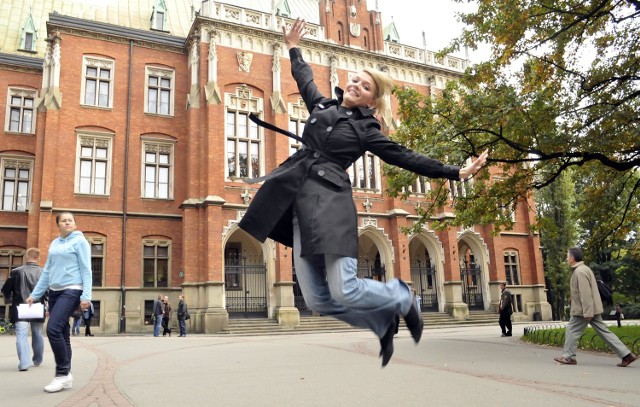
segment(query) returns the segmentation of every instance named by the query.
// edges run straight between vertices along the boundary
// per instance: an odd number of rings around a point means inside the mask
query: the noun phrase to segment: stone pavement
[[[55,374],[53,357],[47,342],[43,365],[18,372],[14,336],[0,335],[0,406],[155,406],[431,406],[624,406],[640,406],[640,361],[626,368],[615,367],[618,359],[612,355],[579,351],[577,366],[557,365],[552,358],[561,354],[560,349],[524,344],[518,339],[525,325],[514,325],[514,338],[501,338],[498,326],[452,327],[426,330],[421,343],[416,347],[405,329],[395,340],[396,351],[389,365],[384,370],[380,366],[378,339],[367,331],[259,336],[190,335],[186,337],[118,336],[72,337],[74,385],[72,389],[52,394],[42,391]]]

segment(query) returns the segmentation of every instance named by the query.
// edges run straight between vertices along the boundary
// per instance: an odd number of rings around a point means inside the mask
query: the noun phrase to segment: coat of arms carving
[[[252,63],[253,54],[251,53],[241,51],[237,53],[237,59],[240,71],[249,72],[250,72],[251,63]]]

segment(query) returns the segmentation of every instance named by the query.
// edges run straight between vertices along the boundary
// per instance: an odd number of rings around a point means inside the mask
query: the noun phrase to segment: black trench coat
[[[293,240],[292,215],[295,208],[301,231],[301,255],[330,254],[352,257],[358,257],[357,211],[353,201],[351,183],[347,169],[368,150],[386,162],[428,177],[439,178],[459,179],[459,167],[446,165],[441,162],[419,154],[390,140],[380,131],[381,127],[372,109],[361,107],[349,109],[341,106],[343,90],[336,88],[337,100],[325,98],[314,83],[312,70],[304,60],[298,48],[291,48],[290,53],[292,73],[302,97],[310,113],[302,137],[306,147],[294,154],[270,174],[253,199],[239,226],[261,242],[269,238],[291,247]]]

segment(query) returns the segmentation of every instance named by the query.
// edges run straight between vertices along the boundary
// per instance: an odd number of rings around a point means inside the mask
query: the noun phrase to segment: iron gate
[[[436,279],[436,268],[422,263],[419,259],[410,269],[411,277],[416,293],[420,297],[421,311],[438,311],[438,301]]]
[[[480,267],[472,263],[461,265],[462,299],[468,306],[469,309],[475,309],[480,310],[484,309],[483,295],[482,290],[482,279]]]
[[[226,307],[230,317],[267,316],[267,292],[266,267],[261,258],[250,259],[245,256],[225,257],[225,281]]]
[[[385,282],[386,280],[386,269],[384,265],[370,265],[372,266],[367,265],[363,266],[359,265],[357,269],[357,278],[366,278],[373,279],[378,281]]]

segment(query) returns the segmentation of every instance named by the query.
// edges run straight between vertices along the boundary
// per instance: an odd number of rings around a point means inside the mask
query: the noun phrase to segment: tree
[[[570,272],[566,262],[567,249],[575,245],[577,240],[577,231],[575,215],[575,187],[570,173],[562,173],[555,182],[540,190],[536,194],[536,202],[541,233],[540,237],[543,256],[548,293],[548,302],[552,305],[553,319],[558,320],[565,316],[565,307],[568,303],[570,292],[569,286]]]
[[[489,149],[492,174],[485,170],[468,188],[466,197],[455,201],[456,218],[446,220],[441,226],[492,222],[497,228],[510,226],[510,220],[499,208],[522,202],[534,191],[550,185],[569,169],[573,170],[576,178],[585,180],[577,191],[582,198],[578,218],[597,226],[584,243],[586,253],[593,247],[605,247],[613,241],[625,240],[640,223],[640,29],[640,2],[620,0],[579,1],[575,0],[514,1],[510,0],[468,0],[478,5],[477,11],[459,16],[469,26],[442,55],[465,46],[474,47],[481,43],[489,43],[492,49],[492,60],[472,66],[459,81],[451,81],[436,99],[419,95],[411,89],[397,90],[396,95],[400,103],[399,114],[403,124],[395,136],[402,142],[435,157],[459,163],[485,149]],[[391,195],[399,195],[411,180],[411,175],[387,168]],[[447,200],[436,192],[446,193],[446,184],[434,192],[432,207],[424,209],[425,219]]]

